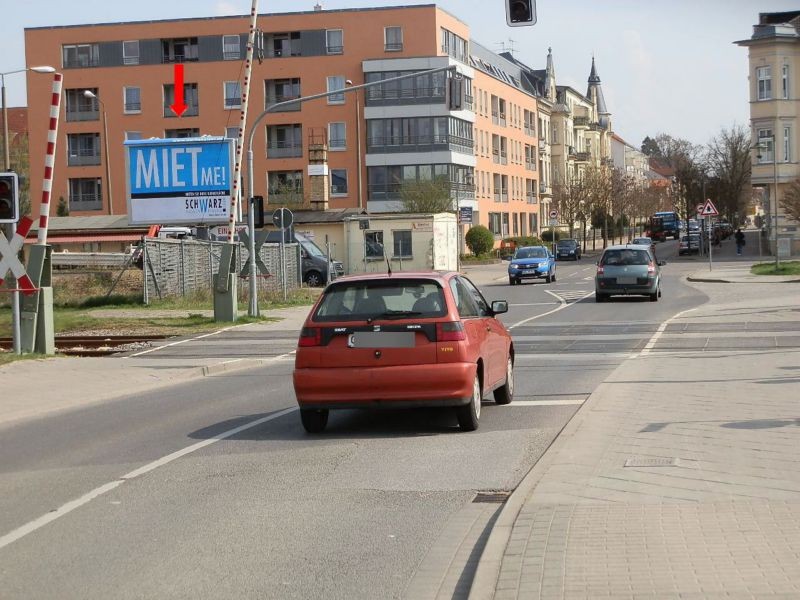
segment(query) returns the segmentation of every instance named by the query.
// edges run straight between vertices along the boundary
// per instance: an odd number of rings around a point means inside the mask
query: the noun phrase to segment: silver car
[[[666,265],[665,261],[658,262],[653,252],[646,246],[629,244],[611,246],[606,248],[597,264],[597,270],[595,280],[595,302],[603,302],[613,295],[639,295],[646,296],[655,303],[661,295],[661,274],[660,267]]]

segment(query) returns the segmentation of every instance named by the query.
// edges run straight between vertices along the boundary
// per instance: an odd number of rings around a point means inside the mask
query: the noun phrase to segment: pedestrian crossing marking
[[[561,290],[548,290],[548,292],[562,300],[567,303],[575,302],[583,298],[589,294],[591,290],[572,290],[565,289]]]

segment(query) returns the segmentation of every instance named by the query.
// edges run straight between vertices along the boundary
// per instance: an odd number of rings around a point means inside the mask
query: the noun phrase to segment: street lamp
[[[93,92],[87,89],[83,93],[84,97],[97,100],[101,105],[103,110],[104,150],[105,156],[104,160],[105,164],[106,180],[106,185],[108,192],[108,215],[112,214],[113,197],[111,185],[110,158],[108,143],[108,136],[107,119],[106,106],[102,100]]]
[[[0,73],[0,101],[2,105],[3,129],[4,171],[10,171],[11,167],[9,138],[8,129],[8,117],[6,99],[5,76],[8,75],[30,71],[42,74],[56,72],[53,66],[37,66]],[[18,291],[12,291],[12,316],[13,350],[16,355],[21,354],[20,309],[20,300]],[[16,233],[16,223],[10,223],[10,233],[12,238]]]
[[[363,209],[362,180],[362,169],[361,158],[362,154],[361,143],[361,128],[360,105],[359,92],[355,91],[356,117],[357,152],[357,179],[358,201],[358,208]],[[346,86],[350,87],[353,85],[353,81],[348,78],[345,82]]]

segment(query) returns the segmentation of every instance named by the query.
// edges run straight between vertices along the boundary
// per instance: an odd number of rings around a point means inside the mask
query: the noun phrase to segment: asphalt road
[[[485,401],[479,431],[462,434],[451,411],[333,412],[325,435],[309,437],[300,426],[291,386],[292,357],[280,357],[292,345],[291,336],[275,335],[266,340],[243,339],[237,334],[215,336],[200,353],[233,351],[239,357],[267,347],[276,360],[266,367],[205,378],[157,392],[122,398],[108,403],[28,421],[0,429],[0,543],[0,598],[172,598],[195,597],[326,598],[401,598],[425,567],[438,568],[448,524],[470,507],[477,492],[512,491],[582,403],[619,363],[644,348],[667,318],[705,301],[705,297],[679,280],[698,263],[680,260],[665,267],[664,297],[657,303],[632,298],[596,305],[592,296],[594,261],[586,257],[578,263],[559,263],[557,282],[508,286],[503,266],[476,270],[474,277],[489,300],[507,298],[512,306],[502,320],[513,330],[517,353],[515,402],[505,407]],[[469,581],[471,567],[452,563],[441,568],[461,569],[461,581]],[[174,356],[181,346],[163,351]],[[654,349],[670,343],[668,335]]]

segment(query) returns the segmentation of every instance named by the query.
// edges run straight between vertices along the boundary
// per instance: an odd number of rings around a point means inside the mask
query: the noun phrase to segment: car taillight
[[[436,327],[437,337],[437,341],[441,342],[456,341],[462,341],[466,339],[463,324],[459,321],[453,322],[437,323]]]
[[[655,270],[655,266],[653,262],[649,262],[648,265],[648,274],[654,274],[656,269]]]
[[[599,275],[603,275],[604,273],[604,268],[602,265],[598,265],[597,268],[597,274]]]
[[[301,331],[298,344],[299,347],[309,347],[320,346],[322,340],[321,329],[316,327],[304,327]]]

